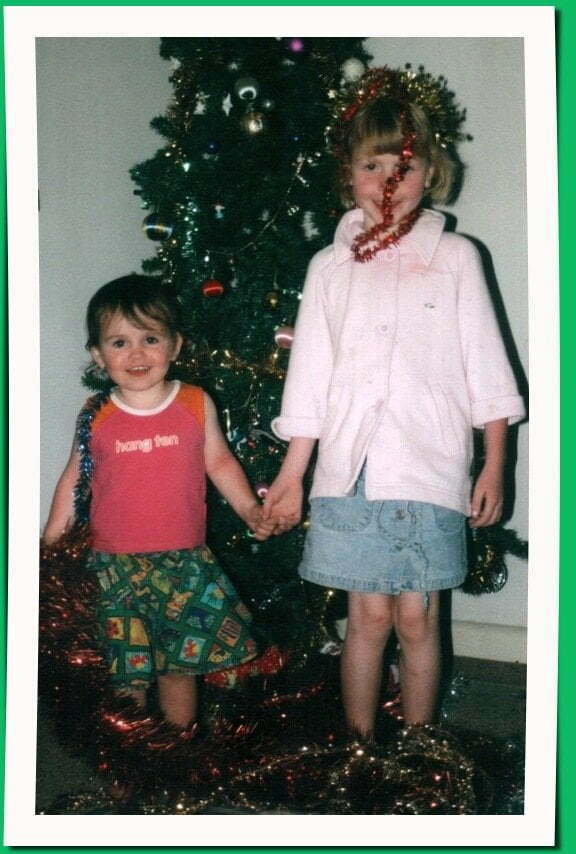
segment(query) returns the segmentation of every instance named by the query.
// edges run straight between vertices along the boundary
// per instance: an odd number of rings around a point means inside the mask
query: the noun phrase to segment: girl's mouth
[[[146,373],[149,369],[148,367],[144,366],[138,366],[136,367],[129,368],[128,367],[127,372],[131,374],[137,374],[135,375]]]

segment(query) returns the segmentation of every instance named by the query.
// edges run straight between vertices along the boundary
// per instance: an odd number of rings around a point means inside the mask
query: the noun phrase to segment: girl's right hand
[[[269,488],[264,501],[262,512],[262,519],[275,522],[274,533],[278,534],[286,532],[299,523],[302,514],[303,496],[302,478],[295,478],[287,479],[278,477]]]

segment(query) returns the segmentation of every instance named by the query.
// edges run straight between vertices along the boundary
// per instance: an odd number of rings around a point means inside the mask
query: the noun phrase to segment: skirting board
[[[527,631],[525,627],[482,623],[463,621],[452,621],[452,634],[453,648],[455,656],[479,658],[497,661],[527,663]]]
[[[466,621],[452,621],[452,639],[454,655],[458,657],[479,658],[496,661],[527,663],[527,631],[525,627]],[[344,639],[346,628],[346,619],[335,622],[340,637]]]

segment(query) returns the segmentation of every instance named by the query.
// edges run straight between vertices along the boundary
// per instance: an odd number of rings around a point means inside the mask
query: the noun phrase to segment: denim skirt
[[[346,497],[320,497],[311,500],[310,525],[307,534],[299,573],[302,578],[320,585],[349,591],[376,592],[393,595],[411,591],[428,592],[460,586],[466,578],[467,568],[465,517],[462,513],[430,503],[400,500],[366,500],[364,492],[364,472],[357,481],[354,494]]]

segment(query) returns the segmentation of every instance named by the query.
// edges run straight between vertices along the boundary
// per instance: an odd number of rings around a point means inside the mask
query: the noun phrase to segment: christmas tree
[[[143,226],[148,236],[157,243],[157,254],[142,265],[147,272],[161,275],[179,293],[186,315],[189,344],[176,366],[178,378],[203,386],[216,402],[226,436],[260,497],[275,477],[286,448],[273,434],[269,422],[278,414],[293,328],[307,264],[315,251],[330,243],[341,209],[333,179],[333,164],[326,150],[325,131],[330,122],[330,105],[343,81],[359,79],[369,58],[358,38],[166,38],[161,41],[161,55],[173,64],[174,98],[165,115],[153,120],[152,125],[167,141],[154,157],[131,170],[147,213]],[[249,604],[266,639],[292,647],[331,618],[322,612],[333,599],[322,590],[299,581],[296,571],[306,523],[287,535],[258,545],[222,500],[211,494],[209,513],[209,541]]]

